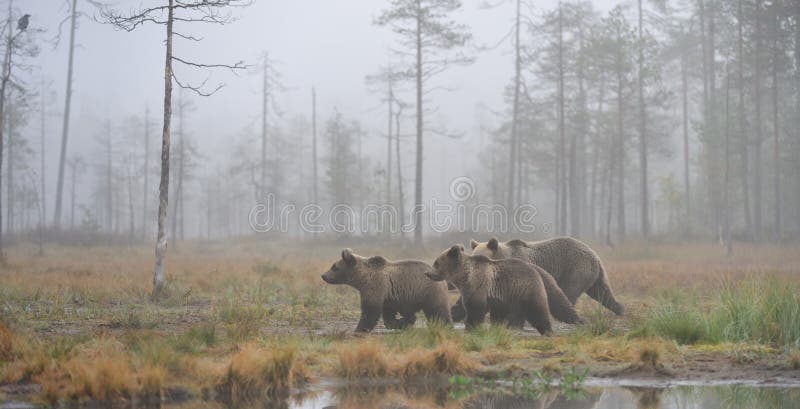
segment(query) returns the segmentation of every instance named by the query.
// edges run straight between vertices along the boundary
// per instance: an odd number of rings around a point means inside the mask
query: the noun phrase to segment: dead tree
[[[6,24],[5,52],[0,80],[0,169],[2,169],[3,153],[3,131],[5,127],[4,120],[6,116],[6,112],[5,107],[7,96],[8,87],[11,81],[13,64],[12,60],[15,55],[15,49],[18,47],[17,38],[27,30],[27,24],[24,26],[20,24],[15,26],[13,23],[13,0],[9,0],[8,5],[8,12]],[[2,238],[2,212],[0,212],[0,263],[5,263],[5,255]],[[31,55],[32,51],[28,51],[26,54]]]
[[[450,19],[450,15],[461,8],[461,2],[454,0],[392,0],[389,7],[383,11],[377,19],[376,24],[389,27],[399,38],[399,43],[404,49],[403,53],[414,56],[413,64],[407,67],[408,76],[407,80],[413,80],[415,85],[416,107],[416,150],[414,220],[414,240],[417,245],[422,244],[423,190],[423,136],[425,129],[424,112],[424,102],[434,88],[427,89],[428,84],[432,78],[454,65],[464,65],[473,63],[473,58],[467,56],[461,51],[472,38],[467,26],[457,23]]]
[[[74,231],[75,225],[75,215],[76,193],[76,183],[81,174],[85,169],[86,163],[81,156],[73,156],[72,158],[68,159],[67,164],[69,166],[71,174],[71,187],[70,222],[70,229]]]
[[[233,71],[247,68],[242,61],[235,64],[209,64],[190,61],[173,54],[173,37],[196,42],[201,39],[188,33],[174,30],[175,23],[189,25],[200,23],[224,25],[234,20],[228,8],[249,5],[248,0],[163,0],[166,4],[133,10],[127,13],[122,13],[107,7],[101,9],[101,20],[117,29],[131,32],[150,23],[166,27],[166,40],[164,87],[164,99],[158,217],[158,222],[153,279],[153,298],[157,299],[164,291],[164,259],[167,248],[166,226],[169,189],[170,130],[172,107],[172,92],[173,82],[182,88],[191,90],[202,96],[210,96],[223,87],[222,83],[210,90],[206,89],[207,79],[201,83],[196,85],[181,81],[173,69],[173,62],[190,68],[211,69],[227,69]]]
[[[77,0],[72,0],[69,18],[70,22],[70,31],[68,55],[65,103],[63,116],[61,146],[59,160],[59,169],[56,190],[56,198],[54,214],[54,227],[59,228],[61,220],[63,189],[65,167],[71,105],[73,70],[76,28],[76,22],[78,14],[77,7]]]

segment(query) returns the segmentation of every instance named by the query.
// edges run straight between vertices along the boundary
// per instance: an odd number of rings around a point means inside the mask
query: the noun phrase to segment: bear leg
[[[605,274],[601,274],[597,281],[590,288],[586,290],[587,295],[601,303],[604,306],[619,316],[624,315],[624,306],[616,301]]]
[[[460,322],[464,320],[466,316],[466,311],[463,305],[462,299],[463,298],[459,297],[454,305],[450,308],[450,312],[451,318],[453,322]]]
[[[537,329],[540,334],[544,335],[548,335],[552,333],[552,329],[549,309],[546,300],[538,300],[534,299],[524,302],[522,306],[527,320],[533,327]]]
[[[427,326],[434,322],[448,326],[452,325],[451,311],[446,298],[440,302],[437,302],[433,305],[427,305],[422,308],[427,321]]]
[[[524,326],[525,320],[525,314],[521,311],[517,309],[514,309],[507,315],[506,324],[509,328],[522,330]]]
[[[483,324],[485,316],[488,309],[486,299],[480,299],[477,297],[473,297],[475,298],[466,300],[465,305],[466,314],[465,323],[465,329],[470,330],[479,327]]]
[[[574,303],[571,303],[569,299],[558,285],[555,279],[543,269],[539,271],[546,291],[549,309],[551,314],[559,321],[571,324],[582,323],[582,319],[578,315],[574,307]]]
[[[355,332],[370,332],[376,325],[380,318],[382,310],[382,303],[372,301],[362,296],[361,303],[361,317],[358,323]]]

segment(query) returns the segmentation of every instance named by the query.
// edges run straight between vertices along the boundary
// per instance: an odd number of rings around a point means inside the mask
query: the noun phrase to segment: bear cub
[[[441,254],[436,260],[433,266],[433,272],[428,274],[431,279],[437,281],[447,280],[458,288],[466,311],[466,328],[470,329],[481,326],[488,311],[492,323],[503,323],[509,326],[521,328],[526,320],[543,335],[548,334],[552,332],[547,294],[538,267],[517,259],[493,260],[483,256],[472,256],[465,254],[463,246],[455,245]],[[564,297],[563,302],[568,304],[560,308],[571,309],[574,314],[574,308]]]
[[[411,260],[390,261],[380,256],[366,258],[355,254],[349,249],[344,249],[341,254],[341,259],[334,263],[330,269],[321,276],[326,283],[348,285],[359,291],[361,303],[361,317],[355,332],[369,332],[376,326],[379,319],[383,315],[384,325],[389,329],[403,329],[414,325],[417,311],[423,310],[428,322],[436,321],[450,325],[452,323],[448,301],[447,284],[443,282],[435,282],[428,279],[427,274],[432,272],[431,266],[423,262]]]

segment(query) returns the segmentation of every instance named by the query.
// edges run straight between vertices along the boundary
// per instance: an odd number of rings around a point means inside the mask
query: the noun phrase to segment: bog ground
[[[555,336],[543,337],[527,326],[522,332],[492,326],[478,331],[426,326],[421,313],[415,329],[400,331],[377,330],[363,337],[352,334],[359,316],[358,293],[350,287],[326,285],[319,277],[339,255],[342,245],[239,240],[233,244],[186,242],[171,248],[168,259],[168,296],[157,304],[149,300],[152,251],[149,247],[48,248],[46,257],[37,257],[35,247],[14,247],[9,264],[0,270],[0,394],[48,402],[132,400],[182,395],[231,402],[279,396],[326,378],[355,383],[374,378],[414,379],[425,377],[470,383],[474,379],[581,380],[587,377],[690,380],[694,381],[742,379],[800,384],[800,247],[737,244],[733,257],[726,257],[724,248],[712,243],[629,245],[611,250],[597,246],[607,268],[615,292],[627,308],[625,317],[617,317],[584,295],[577,305],[585,325],[558,324]],[[359,254],[431,260],[443,249],[431,247],[425,251],[401,250],[399,246],[351,244]]]

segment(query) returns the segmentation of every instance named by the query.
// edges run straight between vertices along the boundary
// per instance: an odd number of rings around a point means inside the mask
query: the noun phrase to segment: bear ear
[[[447,253],[447,256],[451,258],[455,258],[459,256],[464,249],[462,245],[458,244],[460,245],[455,245],[450,248]]]
[[[473,239],[469,241],[472,249],[474,250],[480,243]]]
[[[351,249],[347,248],[343,250],[342,249],[341,257],[342,255],[342,260],[349,264],[354,264],[355,262],[355,257]]]
[[[499,245],[498,239],[493,237],[488,241],[487,246],[490,250],[495,251],[498,249]]]
[[[370,267],[377,268],[383,267],[384,265],[388,263],[387,259],[381,256],[373,256],[368,259],[367,262]]]

